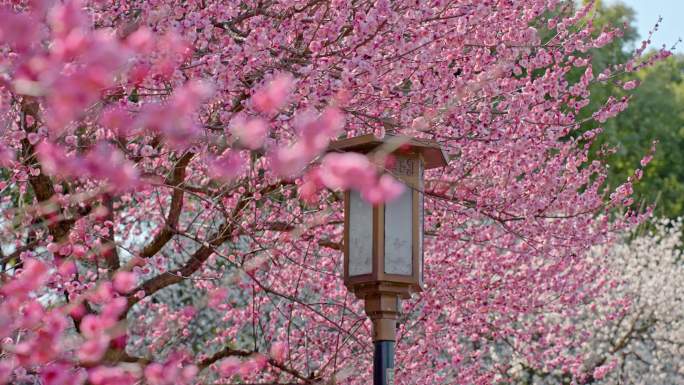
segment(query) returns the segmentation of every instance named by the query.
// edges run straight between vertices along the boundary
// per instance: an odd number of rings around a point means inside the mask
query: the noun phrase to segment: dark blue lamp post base
[[[375,347],[373,373],[373,385],[394,385],[394,353],[395,341],[389,341],[381,340],[374,342]]]

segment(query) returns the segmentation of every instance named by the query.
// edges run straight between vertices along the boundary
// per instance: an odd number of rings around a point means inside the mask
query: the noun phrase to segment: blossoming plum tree
[[[662,220],[656,223],[653,230],[611,245],[607,254],[601,245],[592,252],[597,263],[607,264],[611,273],[615,278],[610,289],[589,303],[575,317],[559,320],[565,327],[572,325],[590,337],[575,346],[587,353],[583,364],[586,374],[585,383],[608,384],[632,383],[667,384],[684,384],[684,368],[681,358],[684,354],[683,295],[681,237],[682,224],[680,220]],[[558,370],[544,371],[519,362],[512,366],[510,372],[516,383],[541,384],[559,384],[573,375]]]
[[[515,322],[523,315],[565,314],[600,291],[607,281],[585,255],[593,244],[609,241],[611,232],[641,220],[630,208],[631,187],[641,170],[613,192],[603,190],[606,171],[600,160],[590,161],[589,147],[601,128],[577,134],[577,114],[587,103],[590,83],[615,81],[614,74],[633,71],[669,53],[643,58],[641,49],[627,62],[593,75],[588,50],[606,44],[621,31],[605,29],[594,39],[588,6],[574,13],[572,3],[555,0],[369,1],[310,0],[188,1],[19,0],[2,2],[0,13],[0,71],[2,238],[0,305],[0,384],[42,381],[43,385],[88,384],[293,383],[367,383],[370,349],[368,326],[361,307],[340,283],[341,188],[356,189],[372,203],[394,198],[404,187],[386,172],[392,158],[324,153],[331,139],[366,133],[415,135],[440,141],[451,157],[449,167],[426,174],[426,293],[406,303],[398,336],[398,384],[487,383],[505,379],[506,365],[492,365],[487,348],[513,335],[521,344],[518,353],[534,363],[567,369],[580,378],[582,355],[563,353],[572,341],[537,317],[528,323]],[[628,98],[610,99],[590,117],[602,123],[627,107]],[[570,84],[564,76],[574,68],[586,69],[579,82]],[[612,221],[598,214],[625,207],[627,214]],[[549,39],[540,39],[540,29],[551,30]]]

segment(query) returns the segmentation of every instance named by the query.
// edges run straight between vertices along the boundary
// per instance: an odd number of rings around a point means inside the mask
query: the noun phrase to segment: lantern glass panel
[[[349,194],[349,237],[348,262],[349,276],[358,276],[372,273],[373,235],[373,209],[372,205],[362,199],[359,193],[352,190]]]
[[[424,273],[423,269],[424,265],[424,251],[423,247],[424,239],[424,193],[423,195],[424,187],[423,164],[424,163],[420,162],[419,167],[419,190],[418,195],[419,199],[418,202],[419,224],[419,242],[418,240],[419,267],[418,276],[420,285],[423,286],[423,279]]]
[[[402,194],[394,200],[385,204],[384,215],[384,222],[385,226],[384,233],[384,271],[388,274],[395,274],[409,276],[413,274],[413,228],[414,224],[413,211],[413,189],[408,186],[406,186]],[[418,163],[418,159],[398,159],[398,169],[401,170],[402,166],[408,171],[407,174],[410,174],[416,165],[413,163]]]

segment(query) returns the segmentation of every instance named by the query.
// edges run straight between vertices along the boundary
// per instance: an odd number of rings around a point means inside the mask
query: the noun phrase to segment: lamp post
[[[396,200],[375,206],[363,200],[357,191],[345,191],[344,264],[344,282],[348,289],[354,292],[357,298],[364,300],[366,312],[373,322],[373,339],[375,347],[373,376],[375,385],[392,385],[394,377],[394,347],[396,340],[397,320],[400,314],[400,300],[410,298],[412,294],[423,290],[423,170],[445,166],[448,158],[440,146],[434,141],[393,136],[386,136],[380,140],[371,134],[333,142],[330,151],[348,151],[368,154],[389,153],[396,160],[388,171],[408,186]]]

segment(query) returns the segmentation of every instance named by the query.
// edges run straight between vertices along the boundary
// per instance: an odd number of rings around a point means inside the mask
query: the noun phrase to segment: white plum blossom
[[[586,304],[573,319],[556,319],[562,330],[576,330],[572,338],[587,339],[581,343],[580,348],[587,358],[575,368],[536,368],[522,360],[514,361],[506,375],[517,384],[533,384],[586,383],[610,385],[627,384],[676,385],[684,384],[684,260],[682,252],[682,219],[676,220],[660,220],[654,223],[651,229],[628,235],[614,244],[595,247],[592,251],[595,263],[605,263],[611,279],[611,286],[604,296]],[[511,357],[505,354],[497,358]]]

